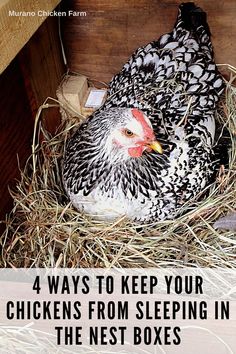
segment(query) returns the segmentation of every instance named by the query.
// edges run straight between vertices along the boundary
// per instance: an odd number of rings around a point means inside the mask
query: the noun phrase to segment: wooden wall
[[[64,6],[75,11],[86,11],[88,16],[72,16],[64,19],[64,39],[69,67],[73,70],[77,71],[100,80],[109,81],[114,74],[118,71],[127,59],[137,47],[144,45],[148,42],[157,38],[162,34],[171,30],[176,18],[177,8],[182,1],[178,0],[116,0],[112,1],[108,0],[95,0],[91,1],[83,0],[66,0]],[[215,50],[216,60],[219,63],[229,63],[236,66],[236,44],[235,40],[236,28],[236,0],[199,0],[195,2],[204,9],[208,14],[208,21],[213,35],[212,39]]]
[[[43,102],[47,96],[55,97],[56,89],[60,82],[65,69],[62,63],[60,47],[58,37],[58,25],[57,18],[49,17],[42,25],[7,68],[0,76],[0,159],[1,163],[0,172],[0,220],[5,219],[5,213],[10,210],[12,203],[8,190],[8,186],[13,187],[19,175],[17,156],[22,167],[24,166],[26,160],[31,153],[31,148],[33,128],[35,114],[38,108]],[[47,126],[53,133],[58,123],[60,118],[58,110],[47,110],[47,114],[45,118],[47,122]]]
[[[0,174],[0,199],[1,203],[0,214],[0,219],[4,218],[5,212],[9,210],[11,206],[11,201],[8,190],[8,187],[13,187],[15,180],[19,175],[17,168],[17,154],[21,163],[25,163],[26,157],[30,155],[31,135],[33,127],[33,121],[30,107],[24,87],[24,80],[21,72],[20,72],[17,60],[14,60],[11,64],[0,77],[0,150],[1,165]]]
[[[62,60],[61,49],[59,41],[58,28],[58,17],[49,17],[39,28],[29,41],[19,53],[18,56],[20,64],[20,70],[22,71],[25,81],[27,94],[30,102],[33,116],[35,115],[39,107],[47,97],[51,96],[56,98],[56,90],[61,80],[62,76],[65,72],[65,68]],[[46,120],[46,127],[52,132],[54,132],[60,121],[60,115],[57,109],[47,111]]]

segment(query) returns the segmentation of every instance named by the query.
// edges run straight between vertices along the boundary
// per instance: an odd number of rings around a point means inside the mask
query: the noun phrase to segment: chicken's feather
[[[167,34],[137,50],[110,83],[108,97],[104,105],[85,122],[67,144],[64,162],[64,182],[67,192],[76,208],[104,218],[113,218],[125,214],[132,220],[149,221],[176,217],[183,204],[203,190],[211,178],[215,164],[213,147],[215,140],[215,121],[214,116],[217,103],[224,87],[222,78],[218,71],[214,60],[209,28],[203,11],[192,3],[180,4],[177,20],[172,32]],[[135,107],[144,112],[151,121],[156,137],[162,142],[164,154],[146,153],[141,157],[127,160],[114,153],[108,155],[105,142],[111,131],[112,127],[122,125],[127,117],[127,109]]]

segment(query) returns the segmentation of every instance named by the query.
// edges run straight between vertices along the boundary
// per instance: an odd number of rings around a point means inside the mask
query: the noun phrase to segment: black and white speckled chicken
[[[130,219],[141,222],[149,222],[176,217],[184,203],[197,195],[208,184],[213,172],[216,161],[213,149],[215,142],[215,115],[216,104],[223,89],[223,80],[218,72],[214,61],[209,28],[206,21],[206,13],[192,3],[180,4],[177,20],[172,32],[161,36],[159,40],[152,42],[136,51],[122,69],[112,80],[110,84],[108,97],[104,105],[84,122],[80,126],[75,134],[68,140],[64,160],[64,182],[65,188],[73,204],[77,209],[101,218],[110,220],[125,215]]]

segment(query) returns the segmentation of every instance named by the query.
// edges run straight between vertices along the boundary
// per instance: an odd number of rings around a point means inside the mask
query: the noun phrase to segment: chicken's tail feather
[[[179,14],[178,21],[181,20],[185,29],[191,31],[195,31],[200,27],[202,26],[207,34],[210,36],[211,35],[209,27],[207,21],[207,16],[205,12],[199,7],[197,6],[192,2],[185,2],[187,3],[182,3],[179,7]]]

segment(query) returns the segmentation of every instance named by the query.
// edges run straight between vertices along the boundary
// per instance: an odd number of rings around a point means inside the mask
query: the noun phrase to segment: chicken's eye
[[[131,130],[127,129],[124,130],[124,135],[128,137],[134,137],[135,135]]]

